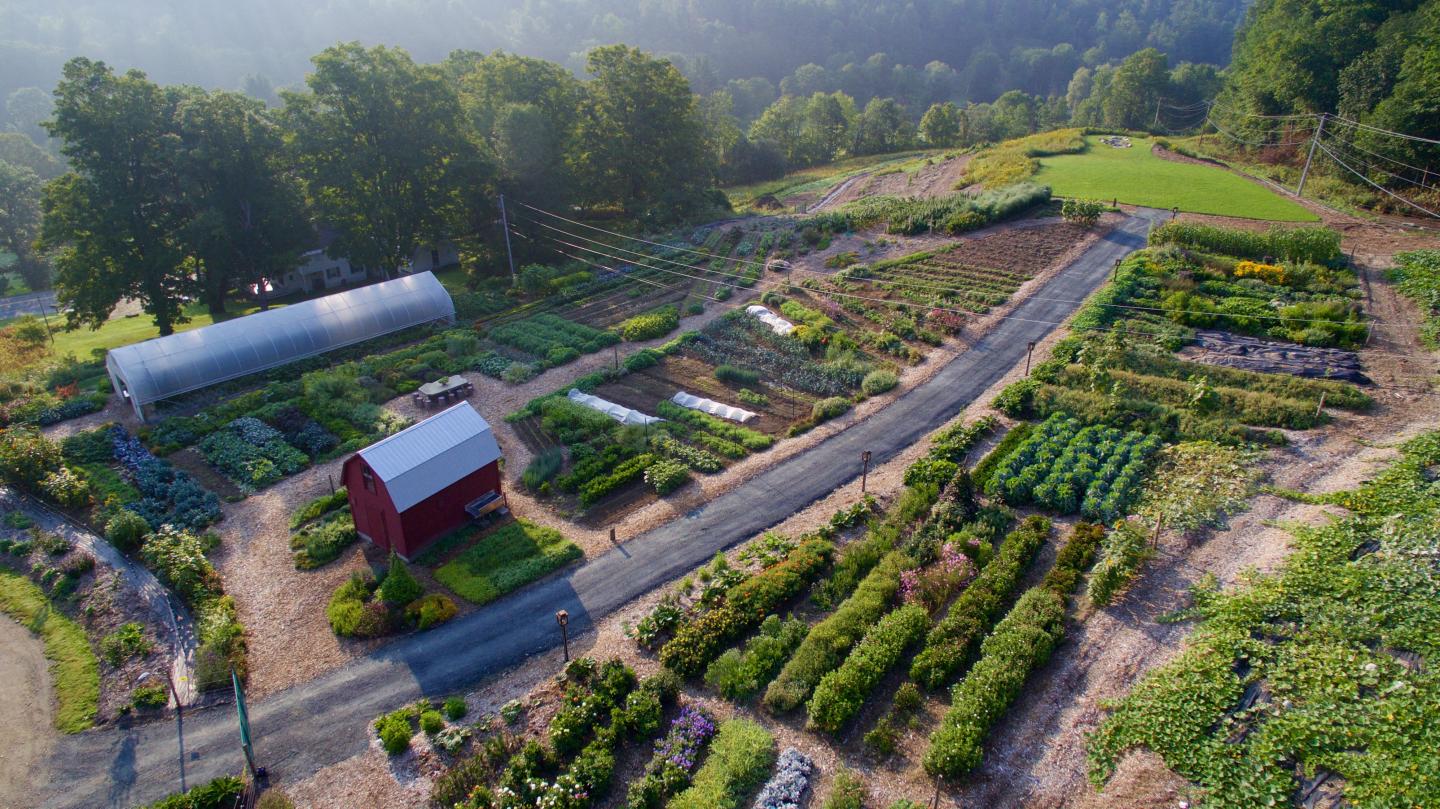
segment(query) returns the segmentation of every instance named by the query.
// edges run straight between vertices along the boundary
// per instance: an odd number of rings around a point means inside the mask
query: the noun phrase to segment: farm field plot
[[[1084,153],[1043,157],[1034,181],[1050,186],[1057,196],[1101,199],[1166,209],[1177,206],[1183,211],[1256,219],[1292,222],[1314,222],[1319,218],[1302,207],[1261,186],[1218,167],[1164,160],[1150,153],[1153,143],[1149,138],[1132,138],[1131,148],[1114,148],[1101,143],[1096,136],[1088,136]]]
[[[722,189],[737,211],[748,207],[761,197],[770,196],[783,201],[788,200],[793,204],[800,195],[816,196],[844,180],[867,172],[922,164],[924,158],[942,154],[938,151],[917,150],[895,154],[875,155],[853,158],[835,163],[803,169],[789,173],[780,179]]]

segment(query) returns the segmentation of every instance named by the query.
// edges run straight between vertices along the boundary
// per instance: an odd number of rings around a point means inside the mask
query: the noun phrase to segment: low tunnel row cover
[[[741,423],[745,423],[757,415],[753,412],[681,391],[676,393],[672,399],[674,403],[686,408],[701,411],[722,418]]]
[[[573,388],[567,394],[568,399],[576,403],[603,413],[627,426],[642,426],[663,421],[657,417],[644,414],[638,411],[581,391]]]
[[[766,307],[758,304],[752,304],[745,309],[747,313],[765,323],[777,334],[787,336],[795,330],[794,324],[777,315]]]

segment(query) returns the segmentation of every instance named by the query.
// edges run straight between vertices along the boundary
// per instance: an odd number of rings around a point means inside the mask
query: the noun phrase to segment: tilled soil
[[[824,205],[816,205],[811,212],[836,208],[865,197],[881,195],[928,198],[941,197],[956,193],[972,155],[966,154],[923,167],[912,173],[901,171],[882,174],[865,174],[850,178],[819,197]],[[794,204],[804,198],[786,199],[786,204]]]

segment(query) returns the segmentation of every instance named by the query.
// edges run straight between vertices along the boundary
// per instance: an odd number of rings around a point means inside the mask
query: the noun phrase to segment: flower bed
[[[808,703],[809,724],[822,730],[836,732],[860,711],[866,698],[881,680],[899,661],[905,650],[922,639],[931,623],[926,608],[917,604],[909,604],[890,612],[872,626],[839,667],[822,677]]]
[[[1005,538],[997,554],[954,602],[946,615],[927,635],[924,647],[912,664],[910,674],[912,679],[930,689],[936,689],[964,669],[977,645],[1018,584],[1030,562],[1050,532],[1051,522],[1043,517],[1031,516]]]
[[[744,804],[750,793],[765,780],[775,760],[774,740],[772,735],[756,722],[746,719],[732,719],[719,726],[706,761],[696,774],[691,785],[667,804],[668,809],[737,809]]]
[[[665,738],[656,743],[655,752],[646,767],[643,775],[629,785],[626,801],[626,809],[658,809],[674,796],[689,786],[692,775],[706,746],[715,734],[716,726],[712,717],[701,708],[687,705],[672,722]]]

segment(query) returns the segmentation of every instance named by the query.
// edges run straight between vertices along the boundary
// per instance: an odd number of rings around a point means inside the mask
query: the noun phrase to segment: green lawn
[[[159,331],[148,314],[112,318],[96,331],[83,326],[72,332],[57,329],[62,322],[52,311],[50,315],[51,325],[55,327],[53,357],[64,357],[71,354],[82,360],[89,360],[94,349],[110,349],[143,341],[159,336]],[[215,320],[202,303],[192,303],[184,308],[191,321],[176,326],[176,331],[181,332],[213,324]],[[249,301],[229,301],[227,305],[228,312],[221,321],[259,311],[258,305]],[[271,309],[284,305],[272,301]]]
[[[1262,186],[1217,167],[1163,160],[1151,154],[1151,141],[1146,138],[1133,138],[1133,147],[1119,150],[1100,143],[1096,137],[1087,137],[1088,148],[1084,153],[1041,158],[1041,169],[1035,177],[1036,182],[1049,185],[1057,196],[1092,198],[1166,209],[1178,206],[1182,211],[1275,221],[1318,221],[1317,217],[1301,206],[1274,193]]]
[[[0,610],[40,635],[44,642],[46,656],[51,662],[52,684],[58,700],[56,727],[66,733],[80,732],[92,726],[97,712],[99,692],[98,662],[82,628],[64,615],[53,609],[47,597],[41,589],[27,578],[8,571],[0,570]]]
[[[535,580],[583,556],[581,550],[557,531],[522,520],[517,521],[480,536],[471,547],[435,571],[435,578],[463,598],[477,604],[484,604]],[[476,533],[475,529],[468,528],[461,531],[460,541],[472,540]]]

